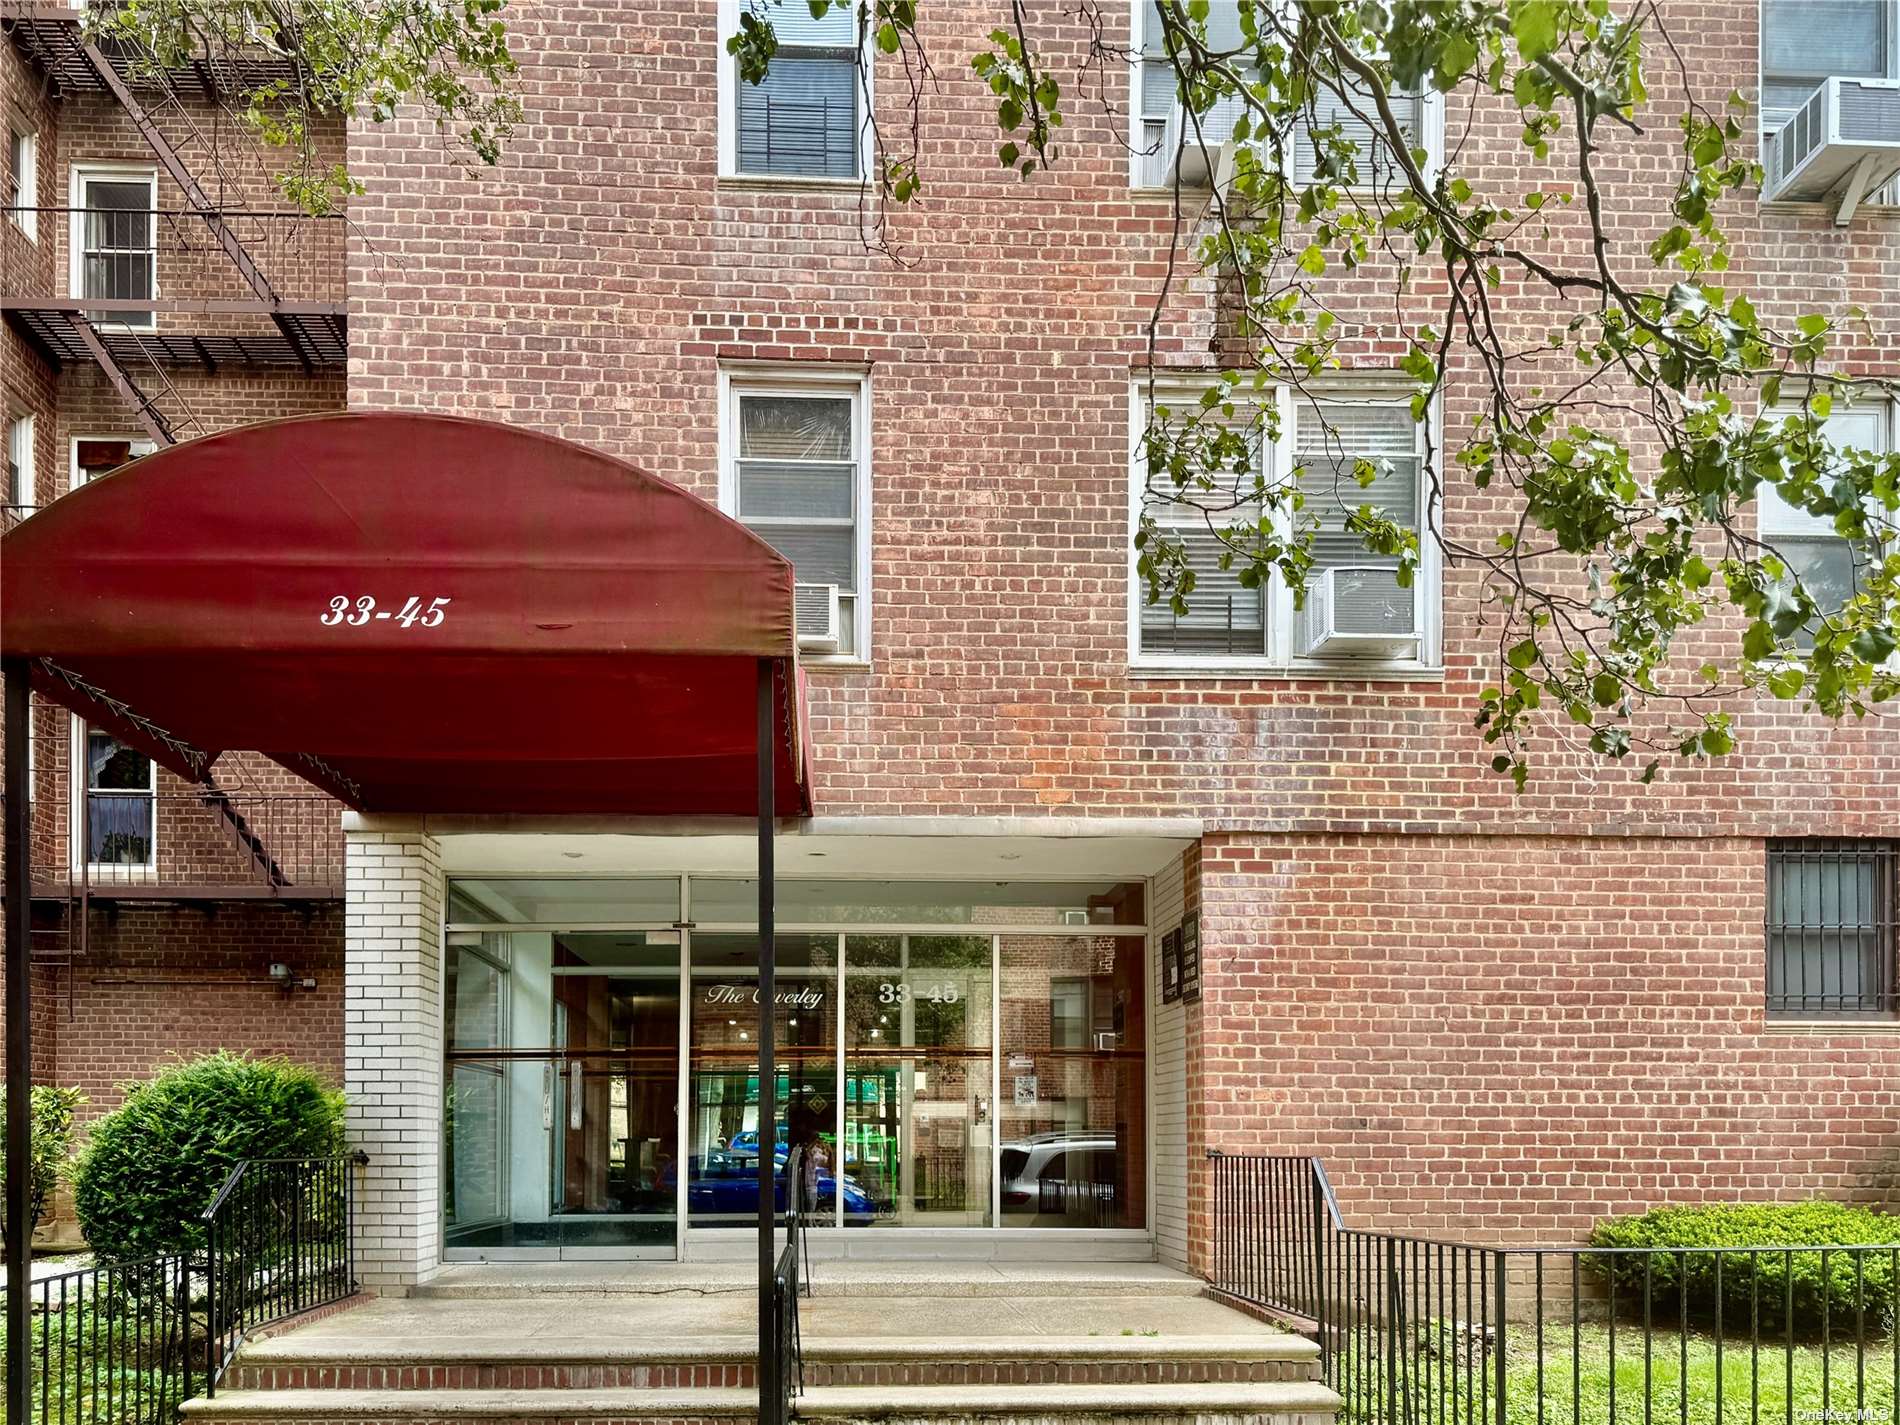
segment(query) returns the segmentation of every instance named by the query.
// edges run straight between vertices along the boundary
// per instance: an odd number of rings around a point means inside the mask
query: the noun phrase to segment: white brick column
[[[370,1290],[399,1291],[428,1276],[439,1263],[443,1034],[441,930],[444,884],[436,840],[419,831],[367,831],[347,830],[345,1014],[345,1083],[351,1141],[370,1156],[356,1211],[359,1276]]]

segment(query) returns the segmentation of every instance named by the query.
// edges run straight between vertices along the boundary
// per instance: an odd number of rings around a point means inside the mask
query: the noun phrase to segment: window
[[[6,182],[3,191],[7,194],[6,205],[14,210],[10,215],[12,222],[30,238],[37,239],[37,211],[39,204],[37,159],[37,134],[10,128],[8,132]]]
[[[1420,633],[1417,578],[1409,586],[1399,583],[1398,559],[1371,554],[1347,523],[1355,511],[1366,507],[1415,535],[1420,529],[1422,470],[1418,428],[1408,404],[1326,401],[1296,412],[1295,428],[1298,477],[1303,503],[1297,518],[1312,534],[1306,600],[1296,622],[1295,654],[1307,655],[1417,656]],[[1358,479],[1368,463],[1376,473],[1368,486]]]
[[[1760,121],[1763,140],[1780,131],[1828,77],[1900,78],[1900,0],[1763,0],[1761,15],[1761,72]],[[1900,202],[1900,180],[1894,180],[1869,197],[1870,203]]]
[[[154,301],[157,296],[156,225],[156,178],[152,172],[135,170],[74,171],[75,208],[84,210],[73,222],[73,296],[118,301]],[[153,311],[117,309],[88,314],[97,323],[148,329],[156,324]]]
[[[140,868],[151,868],[155,863],[156,766],[150,759],[123,744],[106,732],[86,727],[84,734],[85,797],[83,803],[83,824],[75,830],[89,865]]]
[[[726,390],[721,487],[721,507],[762,536],[794,564],[798,641],[806,654],[856,660],[868,655],[867,389],[863,376],[847,372],[841,376],[796,381],[721,378]]]
[[[69,475],[69,489],[77,489],[89,481],[156,450],[156,444],[150,440],[121,437],[76,437],[72,443],[72,457]]]
[[[1811,1017],[1885,1015],[1894,1009],[1895,925],[1900,916],[1900,842],[1865,840],[1780,840],[1767,843],[1766,995],[1769,1014]]]
[[[1763,485],[1758,490],[1761,537],[1789,568],[1825,616],[1837,612],[1856,591],[1856,571],[1865,554],[1836,532],[1831,520],[1790,505],[1773,486]],[[1832,413],[1823,423],[1823,432],[1830,446],[1883,453],[1889,449],[1888,414],[1884,408],[1872,406]],[[1797,649],[1812,650],[1816,631],[1811,625],[1797,632],[1793,640]]]
[[[1219,566],[1224,543],[1218,531],[1259,516],[1251,504],[1225,508],[1242,492],[1226,491],[1210,521],[1197,509],[1148,495],[1140,438],[1147,391],[1136,383],[1135,478],[1138,492],[1160,527],[1180,537],[1196,580],[1184,614],[1176,614],[1166,600],[1149,605],[1143,580],[1131,561],[1134,664],[1187,671],[1322,667],[1344,673],[1377,669],[1412,671],[1431,666],[1436,654],[1438,562],[1436,549],[1425,536],[1410,587],[1399,584],[1397,558],[1373,555],[1346,523],[1353,512],[1367,506],[1409,531],[1420,532],[1429,489],[1424,476],[1424,431],[1411,415],[1409,398],[1371,388],[1329,394],[1316,405],[1279,393],[1279,444],[1262,452],[1263,475],[1270,490],[1289,474],[1298,480],[1302,508],[1280,515],[1289,525],[1296,519],[1312,530],[1304,607],[1295,611],[1290,591],[1277,575],[1252,589],[1242,584],[1239,558],[1225,571]],[[1173,412],[1191,407],[1199,392],[1183,386],[1158,392],[1158,403]],[[1375,472],[1368,486],[1356,478],[1362,460]]]
[[[1762,67],[1761,119],[1764,133],[1774,133],[1815,89],[1832,76],[1880,78],[1900,75],[1896,62],[1896,29],[1900,13],[1896,0],[1763,0],[1761,25]]]
[[[1139,127],[1133,138],[1136,187],[1172,187],[1177,176],[1188,186],[1211,183],[1220,153],[1244,107],[1236,98],[1223,99],[1199,118],[1198,133],[1178,110],[1176,70],[1168,62],[1158,0],[1139,0],[1137,6],[1135,101]],[[1338,129],[1338,139],[1356,145],[1356,187],[1382,188],[1390,175],[1391,156],[1371,125],[1357,115],[1369,112],[1370,98],[1323,87],[1313,103],[1313,116],[1324,130]],[[1392,95],[1395,114],[1413,146],[1430,146],[1437,110],[1431,95],[1399,92]],[[1212,0],[1205,26],[1210,44],[1216,50],[1233,50],[1245,43],[1236,0]],[[1318,172],[1321,146],[1304,120],[1294,131],[1290,179],[1302,185],[1313,181]]]
[[[861,154],[866,126],[862,108],[869,70],[862,65],[856,5],[837,3],[816,19],[803,4],[772,5],[766,0],[725,0],[722,38],[737,31],[740,6],[772,24],[779,44],[764,81],[755,85],[738,78],[735,61],[721,49],[722,85],[731,98],[723,108],[730,122],[722,126],[722,170],[735,175],[857,180],[862,172]]]
[[[6,482],[4,501],[11,515],[22,517],[32,512],[35,492],[34,437],[34,417],[27,415],[10,421],[7,428],[6,453]]]

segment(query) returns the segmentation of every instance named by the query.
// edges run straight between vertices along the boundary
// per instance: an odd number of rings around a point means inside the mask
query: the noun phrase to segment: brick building
[[[509,9],[528,117],[495,171],[463,172],[420,119],[348,128],[348,167],[368,188],[348,214],[348,376],[202,377],[240,421],[267,399],[478,416],[566,438],[662,474],[762,532],[796,565],[819,816],[785,831],[782,973],[812,993],[785,1010],[783,1089],[833,1143],[838,1236],[874,1224],[893,1250],[956,1231],[972,1251],[1140,1256],[1203,1265],[1208,1149],[1318,1153],[1356,1221],[1509,1241],[1576,1238],[1602,1213],[1685,1198],[1893,1197],[1900,1123],[1894,982],[1900,744],[1889,719],[1832,727],[1763,702],[1738,707],[1739,751],[1717,763],[1670,766],[1652,786],[1554,738],[1521,796],[1490,772],[1470,714],[1499,657],[1475,572],[1429,557],[1411,599],[1382,598],[1376,624],[1315,626],[1279,591],[1203,586],[1215,601],[1178,622],[1141,607],[1130,547],[1151,302],[1197,176],[1139,62],[1070,103],[1060,163],[1027,185],[995,165],[991,96],[963,64],[998,20],[994,4],[952,0],[922,8],[939,84],[925,93],[926,195],[889,220],[898,262],[865,240],[861,108],[848,41],[800,22],[766,91],[739,86],[720,42],[734,6],[523,0]],[[396,1286],[448,1259],[742,1252],[744,1160],[763,1149],[738,1021],[716,1013],[747,995],[749,843],[714,827],[350,816],[345,1074],[372,1171],[373,1274]],[[1900,323],[1900,207],[1756,199],[1731,203],[1729,283],[1769,315],[1865,312],[1838,358],[1849,373],[1894,376]],[[1378,263],[1337,279],[1346,368],[1324,393],[1331,419],[1391,465],[1378,494],[1400,516],[1481,540],[1506,510],[1452,478],[1439,505],[1393,367],[1434,293],[1397,307]],[[1698,99],[1759,88],[1772,127],[1822,78],[1893,63],[1891,5],[1830,6],[1852,30],[1804,50],[1786,37],[1799,6],[1727,0],[1665,7]],[[1428,150],[1456,141],[1463,175],[1506,196],[1570,181],[1527,160],[1508,109],[1455,96],[1411,111]],[[8,392],[64,432],[102,383],[45,361],[45,324],[9,296]],[[1618,249],[1640,255],[1675,183],[1670,124],[1615,146]],[[1194,390],[1220,330],[1212,299],[1178,303],[1159,332],[1169,389]],[[1562,313],[1546,291],[1506,282],[1493,301],[1509,332],[1536,342]],[[1390,594],[1363,553],[1322,548],[1340,609],[1354,587]],[[1063,74],[1083,65],[1092,33],[1081,16],[1046,16]],[[16,24],[9,103],[27,120],[42,72]],[[1859,445],[1893,439],[1894,411],[1862,406],[1841,427]],[[877,68],[871,93],[886,125],[904,119],[902,87]],[[1477,396],[1467,372],[1434,419],[1455,431]],[[1315,455],[1293,399],[1281,461]],[[42,189],[85,153],[41,147]],[[325,975],[298,1018],[333,1027]],[[1104,0],[1141,53],[1141,8]],[[58,460],[35,446],[41,490],[61,489]]]
[[[12,3],[0,11],[0,121],[7,143],[0,239],[0,394],[7,434],[6,528],[136,455],[237,424],[338,408],[344,403],[342,223],[288,214],[263,156],[231,141],[210,70],[140,79],[125,55],[87,47],[70,7]],[[87,1117],[114,1107],[120,1085],[174,1057],[224,1047],[289,1054],[340,1078],[342,1063],[342,845],[333,802],[259,757],[226,761],[213,788],[195,788],[48,703],[35,703],[32,738],[36,1077],[85,1092]],[[342,130],[334,125],[319,146],[339,154]]]

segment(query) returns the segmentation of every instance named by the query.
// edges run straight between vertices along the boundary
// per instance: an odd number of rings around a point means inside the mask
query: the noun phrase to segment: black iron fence
[[[182,1401],[191,1395],[194,1377],[191,1351],[191,1277],[181,1258],[168,1256],[139,1262],[96,1267],[40,1278],[31,1285],[31,1347],[33,1420],[41,1425],[170,1425]]]
[[[247,1334],[260,1326],[347,1298],[356,1291],[354,1250],[354,1181],[367,1156],[359,1154],[336,1158],[246,1161],[235,1168],[203,1215],[206,1246],[204,1299],[206,1394],[215,1394],[216,1382]]]
[[[181,1403],[199,1392],[209,1395],[248,1331],[350,1296],[356,1289],[353,1231],[354,1179],[366,1156],[243,1163],[231,1173],[202,1220],[207,1238],[203,1254],[171,1254],[129,1263],[102,1264],[40,1278],[31,1287],[32,1420],[37,1425],[175,1425]]]
[[[1300,1320],[1320,1340],[1324,1378],[1343,1397],[1342,1419],[1393,1425],[1723,1425],[1730,1421],[1787,1425],[1900,1425],[1900,1333],[1894,1329],[1900,1246],[1592,1247],[1489,1247],[1346,1229],[1318,1160],[1217,1154],[1212,1161],[1214,1229],[1211,1283],[1222,1293]]]

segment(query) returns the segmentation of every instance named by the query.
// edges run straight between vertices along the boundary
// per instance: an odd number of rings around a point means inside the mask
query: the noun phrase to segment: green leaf
[[[1527,638],[1509,648],[1506,653],[1507,661],[1511,667],[1520,670],[1528,669],[1536,663],[1539,650],[1535,640]]]

